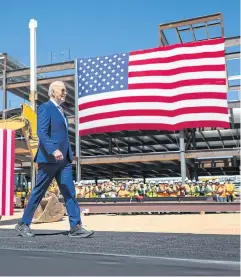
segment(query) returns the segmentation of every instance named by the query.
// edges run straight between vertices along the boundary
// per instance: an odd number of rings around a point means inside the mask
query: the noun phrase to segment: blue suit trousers
[[[72,171],[72,164],[67,160],[55,163],[38,163],[38,172],[37,177],[36,184],[32,191],[28,202],[23,215],[22,222],[30,226],[35,212],[39,204],[46,192],[54,177],[55,177],[59,187],[61,194],[63,195],[67,211],[69,218],[70,228],[82,223],[81,222],[80,209],[77,201],[75,195],[75,187],[73,182]]]

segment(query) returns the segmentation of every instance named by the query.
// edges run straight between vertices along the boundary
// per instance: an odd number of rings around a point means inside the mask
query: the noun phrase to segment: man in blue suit
[[[38,110],[37,125],[37,129],[39,140],[38,150],[34,160],[38,165],[38,171],[36,185],[32,191],[21,221],[16,225],[15,229],[23,236],[33,237],[34,235],[29,227],[35,212],[40,202],[52,181],[55,177],[59,186],[61,194],[63,195],[68,215],[69,215],[70,230],[69,235],[71,237],[89,237],[95,232],[84,229],[82,225],[79,206],[75,196],[75,188],[72,175],[72,165],[73,155],[69,141],[68,130],[68,124],[61,105],[66,99],[67,92],[64,82],[56,81],[49,86],[49,101],[39,106]]]

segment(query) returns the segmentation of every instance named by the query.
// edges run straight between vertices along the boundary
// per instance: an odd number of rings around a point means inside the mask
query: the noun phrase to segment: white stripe
[[[11,156],[12,136],[12,130],[7,130],[7,146],[6,144],[7,150],[7,155],[6,178],[6,206],[5,208],[6,216],[10,215],[10,196],[11,178],[11,160],[12,154]]]
[[[193,72],[183,73],[175,75],[169,76],[154,76],[134,77],[130,77],[128,78],[128,82],[129,84],[148,83],[173,83],[173,82],[189,80],[200,79],[208,78],[211,79],[221,78],[225,79],[226,77],[226,72],[224,71],[205,71],[203,72]]]
[[[173,49],[169,50],[165,50],[165,48],[161,47],[162,48],[158,51],[153,52],[149,53],[144,53],[140,54],[130,55],[129,60],[130,61],[142,60],[146,59],[159,58],[163,58],[175,56],[175,55],[186,54],[200,53],[207,52],[215,52],[224,50],[224,43],[218,43],[220,44],[212,45],[205,45],[193,47],[180,47]]]
[[[219,107],[227,107],[227,100],[207,99],[194,99],[192,100],[185,100],[172,103],[156,102],[148,102],[126,103],[122,103],[109,105],[99,106],[79,111],[79,117],[89,116],[89,115],[105,113],[106,112],[120,111],[127,110],[139,110],[137,109],[146,110],[165,110],[170,111],[182,108],[197,107],[203,106],[208,107],[212,106]]]
[[[155,70],[164,70],[180,68],[189,66],[189,67],[193,66],[210,65],[224,65],[225,63],[225,59],[224,57],[220,57],[218,58],[211,58],[197,59],[193,59],[176,61],[168,63],[147,64],[141,65],[129,65],[128,70],[130,72],[140,71]]]
[[[184,258],[169,257],[157,256],[147,256],[141,255],[125,254],[121,254],[102,252],[98,252],[76,251],[61,250],[43,249],[38,249],[34,248],[30,249],[25,248],[27,249],[22,248],[22,249],[3,247],[2,249],[6,250],[22,252],[24,251],[27,252],[45,252],[59,254],[76,254],[94,256],[101,256],[120,257],[132,259],[150,260],[169,261],[183,262],[186,263],[186,262],[191,263],[202,264],[206,265],[207,264],[210,266],[214,265],[218,265],[219,269],[223,268],[227,269],[227,266],[231,266],[238,270],[240,269],[240,262],[238,261],[220,260],[214,260],[210,259],[208,260],[202,259],[198,259],[190,258],[192,259]],[[5,237],[3,238],[8,238],[8,237],[3,236]],[[12,236],[10,237],[9,238],[12,238]]]
[[[89,102],[107,99],[111,99],[121,97],[142,96],[166,96],[170,97],[178,95],[185,94],[203,93],[208,92],[206,93],[214,92],[223,93],[227,93],[226,89],[226,85],[196,85],[192,86],[185,86],[177,88],[171,89],[142,89],[126,90],[116,91],[101,93],[96,94],[79,98],[78,100],[78,104],[88,103]]]
[[[4,172],[2,172],[3,156],[3,129],[0,129],[0,215],[2,215],[2,183],[3,181],[2,176],[3,178],[2,174]]]
[[[205,114],[189,114],[181,115],[174,117],[152,116],[143,116],[119,117],[106,119],[102,119],[94,121],[79,124],[79,130],[83,130],[87,129],[100,127],[105,126],[110,126],[122,124],[167,124],[172,125],[180,123],[183,123],[187,121],[214,121],[229,122],[229,118],[228,115],[219,114],[211,113],[207,113]]]

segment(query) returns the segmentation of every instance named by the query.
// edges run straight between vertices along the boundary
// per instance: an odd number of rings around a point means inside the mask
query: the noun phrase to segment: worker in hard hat
[[[226,195],[227,202],[233,202],[234,200],[234,191],[235,189],[233,184],[232,183],[230,178],[228,178],[225,183]]]

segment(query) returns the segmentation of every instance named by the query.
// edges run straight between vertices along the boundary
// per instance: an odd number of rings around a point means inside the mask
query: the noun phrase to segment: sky
[[[1,29],[0,52],[5,52],[28,66],[29,66],[29,21],[32,17],[38,21],[37,36],[37,65],[60,62],[68,59],[70,54],[70,59],[74,59],[78,57],[91,57],[131,51],[136,50],[155,47],[158,45],[158,24],[221,12],[222,12],[224,21],[225,37],[240,36],[240,0],[168,0],[99,0],[70,0],[66,1],[48,0],[35,1],[31,0],[1,0],[1,12],[0,23]],[[18,106],[21,101],[16,97],[9,94],[8,99],[8,105],[12,108]],[[232,74],[240,74],[238,61],[234,61],[228,70]],[[0,95],[0,110],[2,106],[2,95]],[[235,94],[231,97],[236,98]]]

